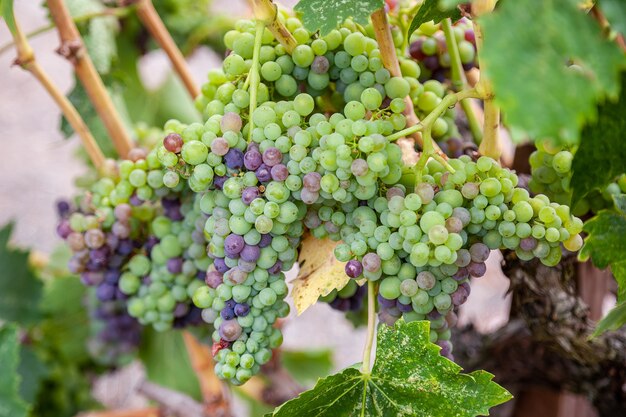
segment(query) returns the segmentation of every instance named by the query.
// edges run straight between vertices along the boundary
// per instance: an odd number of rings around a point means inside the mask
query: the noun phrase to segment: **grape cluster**
[[[420,64],[422,78],[421,76],[420,80],[436,80],[442,83],[450,79],[450,56],[448,51],[444,33],[440,28],[440,24],[435,24],[431,21],[423,24],[418,28],[412,36],[409,51],[410,56]],[[458,46],[463,69],[467,71],[477,66],[476,57],[476,43],[474,31],[471,22],[467,19],[463,18],[453,26],[453,30]]]

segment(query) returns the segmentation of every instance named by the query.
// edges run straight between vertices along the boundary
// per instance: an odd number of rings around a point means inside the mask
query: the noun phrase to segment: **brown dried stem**
[[[133,144],[125,128],[124,124],[87,52],[79,32],[63,0],[47,0],[47,4],[60,36],[61,44],[58,52],[73,64],[77,75],[108,132],[118,153],[122,158],[126,158],[129,152],[133,148]]]
[[[171,35],[161,19],[151,0],[139,0],[137,3],[137,14],[142,23],[148,30],[152,36],[168,56],[176,72],[182,81],[192,98],[196,98],[201,92],[195,82],[183,55],[174,41]]]

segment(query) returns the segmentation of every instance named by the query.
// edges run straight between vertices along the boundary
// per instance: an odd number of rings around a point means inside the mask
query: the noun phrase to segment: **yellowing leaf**
[[[292,298],[293,298],[298,314],[302,314],[305,310],[316,302],[320,296],[325,296],[335,289],[340,289],[344,287],[350,279],[345,273],[345,263],[337,261],[333,252],[337,243],[327,239],[320,240],[310,235],[303,240],[298,261],[300,266],[300,270],[298,276],[293,282]]]

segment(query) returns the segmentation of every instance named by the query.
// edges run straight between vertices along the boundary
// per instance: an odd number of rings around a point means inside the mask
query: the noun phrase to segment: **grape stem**
[[[124,17],[128,15],[131,9],[130,6],[121,6],[117,7],[105,8],[97,12],[89,13],[74,17],[73,19],[75,23],[82,23],[100,17],[112,16],[117,17]],[[55,26],[52,22],[51,24],[45,25],[25,34],[26,39],[30,39],[54,29]],[[15,41],[11,41],[0,47],[0,55],[8,51],[15,46]]]
[[[368,375],[371,373],[371,360],[375,330],[376,315],[375,308],[375,285],[374,281],[368,281],[368,322],[366,343],[364,347],[362,366],[361,370],[363,374]]]
[[[451,74],[452,84],[456,92],[468,87],[467,79],[463,67],[459,51],[457,40],[452,27],[451,18],[447,18],[442,21],[442,27],[445,37],[448,52],[450,56]],[[472,136],[476,144],[480,144],[482,140],[482,131],[476,115],[470,101],[461,101],[461,107],[465,113]]]
[[[287,53],[291,55],[293,51],[298,44],[296,40],[291,33],[278,18],[278,7],[270,0],[249,0],[253,8],[256,20],[262,20],[276,39],[285,49]]]
[[[376,39],[379,46],[382,61],[384,66],[390,73],[393,77],[401,77],[402,75],[396,51],[386,13],[384,7],[372,13],[371,17]],[[408,126],[415,126],[419,124],[419,119],[415,113],[413,103],[410,97],[405,97],[405,114]],[[418,130],[410,133],[414,140],[423,150],[424,146],[424,142]],[[434,144],[434,151],[446,160],[447,157],[441,150],[437,144]]]
[[[47,91],[61,110],[63,114],[74,130],[79,137],[91,161],[98,171],[102,170],[105,163],[105,157],[96,142],[88,127],[76,109],[63,93],[57,87],[36,60],[33,50],[14,16],[13,18],[14,26],[11,31],[18,56],[15,61],[15,64],[30,72]]]
[[[176,72],[183,82],[191,97],[195,99],[201,93],[194,80],[190,70],[181,51],[179,49],[155,8],[151,0],[139,0],[136,9],[137,15],[141,21],[159,45],[166,53]]]
[[[480,79],[476,87],[484,96],[484,110],[483,139],[479,147],[479,152],[483,155],[488,156],[496,160],[500,160],[501,148],[498,135],[500,120],[500,110],[494,101],[494,94],[492,82],[485,78],[485,63],[480,60]],[[472,13],[473,17],[479,17],[485,14],[492,12],[497,1],[495,0],[477,0],[472,5]],[[476,42],[479,59],[483,46],[483,36],[482,27],[474,19],[474,25],[476,37]]]
[[[255,40],[253,52],[252,65],[245,83],[244,84],[244,90],[249,84],[250,92],[249,90],[250,100],[248,122],[249,122],[248,139],[248,143],[250,140],[254,129],[253,114],[257,105],[257,94],[260,81],[259,67],[260,65],[260,52],[265,24],[263,20],[257,19],[256,24]]]
[[[57,51],[74,65],[75,72],[84,87],[93,105],[106,128],[117,152],[122,158],[126,158],[129,152],[134,146],[122,120],[111,99],[96,69],[87,52],[79,32],[63,0],[47,0],[47,4],[60,36],[61,46]]]

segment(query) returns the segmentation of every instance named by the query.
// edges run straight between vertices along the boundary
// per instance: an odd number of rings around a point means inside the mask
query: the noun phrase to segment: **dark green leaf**
[[[492,375],[484,371],[476,371],[470,374],[461,374],[459,366],[439,355],[437,346],[429,342],[429,323],[424,321],[406,324],[400,320],[393,329],[384,325],[379,327],[376,360],[371,374],[363,374],[352,367],[338,374],[319,380],[314,389],[306,392],[277,408],[272,415],[278,417],[333,417],[405,416],[458,417],[488,415],[489,408],[509,400],[511,395],[492,380]]]
[[[626,94],[622,93],[617,102],[607,102],[599,107],[599,116],[597,122],[586,126],[583,130],[580,146],[576,152],[572,164],[573,175],[571,181],[571,186],[573,193],[571,206],[575,206],[577,202],[595,188],[604,188],[618,176],[626,171],[624,159],[626,152],[626,141],[622,135],[626,130]],[[622,85],[626,86],[626,71],[622,76]]]
[[[601,0],[599,2],[600,8],[609,22],[613,30],[626,34],[626,2],[623,0]]]
[[[440,0],[425,0],[418,10],[412,21],[407,35],[409,36],[421,25],[432,20],[436,24],[447,18],[451,18],[453,22],[461,18],[460,10],[454,5],[451,7],[446,7],[446,5],[442,5]]]
[[[19,352],[18,331],[15,326],[8,326],[0,329],[0,417],[27,417],[29,406],[19,395],[20,376],[17,372],[19,361]]]
[[[332,368],[332,351],[328,350],[302,351],[295,351],[283,350],[280,355],[283,365],[287,370],[299,383],[304,384],[315,382],[319,378],[328,375]]]
[[[159,332],[146,328],[143,334],[139,356],[146,369],[149,380],[160,385],[182,392],[198,400],[202,399],[198,380],[191,366],[182,336],[180,331],[171,330],[166,332]]]
[[[626,322],[626,301],[623,301],[611,310],[597,325],[592,337],[595,337],[607,331],[616,330],[623,326]]]
[[[8,247],[8,243],[13,225],[9,224],[0,229],[0,320],[11,321],[21,324],[31,324],[39,318],[39,304],[41,297],[42,282],[33,274],[29,266],[28,259],[29,253],[20,249]]]
[[[15,33],[16,27],[15,18],[13,8],[13,0],[0,0],[0,9],[2,16],[1,16],[5,21],[11,33]]]
[[[385,0],[300,0],[294,9],[301,14],[304,25],[307,29],[313,32],[319,30],[323,36],[341,24],[345,19],[350,17],[356,22],[364,25],[368,23],[368,19],[373,12],[383,7]]]
[[[20,351],[20,356],[18,372],[21,377],[20,390],[19,390],[21,398],[30,404],[34,402],[39,391],[41,382],[48,374],[48,369],[31,347],[22,344]]]
[[[43,341],[53,350],[57,356],[74,363],[88,360],[89,356],[86,345],[90,332],[90,324],[88,314],[85,308],[85,300],[86,288],[81,283],[79,278],[75,276],[68,276],[55,278],[46,284],[41,305],[42,310],[47,318],[41,323],[40,328],[45,337]]]
[[[596,118],[596,103],[606,97],[617,97],[619,90],[619,73],[626,61],[624,55],[615,43],[603,38],[599,25],[592,18],[579,9],[577,0],[501,0],[495,12],[481,18],[484,34],[484,46],[480,58],[488,78],[493,82],[497,103],[501,106],[507,122],[510,126],[523,129],[533,138],[552,138],[562,144],[576,144],[579,139],[579,131],[585,123]],[[567,67],[570,62],[576,63],[576,67]]]

